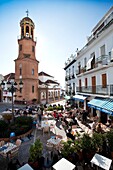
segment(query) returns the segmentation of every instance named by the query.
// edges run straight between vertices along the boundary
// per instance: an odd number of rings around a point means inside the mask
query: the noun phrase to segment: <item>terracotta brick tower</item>
[[[23,88],[18,91],[16,91],[16,101],[32,101],[33,99],[38,100],[38,67],[39,61],[36,60],[35,52],[36,42],[34,39],[34,30],[35,26],[32,20],[28,17],[28,13],[27,12],[27,17],[23,18],[20,22],[21,31],[21,35],[19,39],[18,40],[18,44],[19,52],[18,57],[15,61],[15,80],[19,85],[19,83],[22,78],[23,84]]]

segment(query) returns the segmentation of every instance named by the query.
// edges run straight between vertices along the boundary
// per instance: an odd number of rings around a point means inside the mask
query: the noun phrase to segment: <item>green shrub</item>
[[[34,144],[32,144],[29,151],[30,155],[29,159],[33,162],[34,162],[39,158],[42,156],[43,145],[41,141],[39,140],[41,139],[37,139]]]
[[[48,111],[53,111],[54,110],[53,107],[49,106],[47,110]]]
[[[21,117],[17,117],[15,120],[15,124],[18,124],[22,126],[23,125],[29,125],[31,127],[33,123],[33,118],[32,117],[20,116]]]

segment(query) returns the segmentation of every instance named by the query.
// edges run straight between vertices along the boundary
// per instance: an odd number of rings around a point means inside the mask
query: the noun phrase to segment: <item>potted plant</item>
[[[61,143],[63,144],[63,146],[61,150],[61,153],[63,157],[69,160],[70,157],[71,159],[71,156],[75,150],[74,142],[70,139],[66,142]]]
[[[107,132],[106,136],[109,148],[110,152],[111,150],[111,156],[113,160],[113,130],[111,128],[111,130]]]
[[[103,149],[104,135],[105,134],[94,132],[92,138],[93,145],[95,149],[96,152],[101,152]]]
[[[87,134],[86,135],[85,133],[81,139],[81,143],[84,160],[85,158],[87,161],[91,160],[95,153],[95,147],[94,142],[91,137]]]
[[[42,155],[43,145],[41,141],[39,140],[41,139],[37,139],[34,144],[33,143],[30,147],[29,154],[30,152],[29,160],[30,161],[28,161],[31,166],[35,169],[36,167],[37,169],[39,165],[39,161]]]

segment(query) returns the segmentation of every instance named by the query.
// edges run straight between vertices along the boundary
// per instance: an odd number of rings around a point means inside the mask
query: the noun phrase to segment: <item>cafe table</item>
[[[18,150],[19,149],[17,145],[14,144],[9,142],[9,143],[6,144],[0,147],[0,155],[1,155],[6,158],[8,155],[8,153],[10,153],[15,150]]]
[[[75,170],[75,168],[76,166],[64,158],[61,159],[56,163],[52,166],[54,170]]]
[[[103,168],[105,170],[109,170],[111,165],[112,160],[101,155],[97,154],[95,154],[91,161],[92,165],[92,168],[94,163],[97,167],[97,170],[98,170],[98,167]]]
[[[47,143],[49,143],[55,145],[59,145],[61,141],[61,139],[60,138],[52,137],[48,140],[47,139]]]
[[[25,165],[24,165],[20,168],[17,170],[33,170],[31,166],[30,165],[26,163]]]

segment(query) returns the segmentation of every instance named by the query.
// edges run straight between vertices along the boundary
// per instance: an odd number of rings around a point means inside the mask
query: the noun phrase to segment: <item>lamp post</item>
[[[17,84],[18,85],[16,82],[12,82],[8,81],[7,84],[7,88],[10,93],[11,91],[12,99],[12,119],[14,122],[14,92],[15,92],[20,89],[17,88]],[[22,89],[23,87],[23,83],[21,79],[19,83],[19,88]],[[1,86],[3,90],[5,86],[5,83],[2,81]]]

